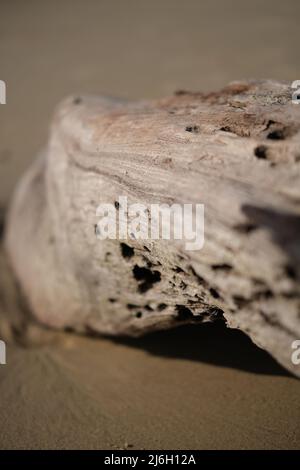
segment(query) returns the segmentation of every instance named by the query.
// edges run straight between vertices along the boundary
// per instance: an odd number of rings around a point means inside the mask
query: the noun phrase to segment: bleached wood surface
[[[291,363],[292,342],[300,337],[300,291],[299,287],[300,241],[300,105],[293,105],[291,99],[292,91],[289,85],[272,81],[234,83],[219,92],[208,94],[182,92],[162,100],[129,103],[108,98],[86,97],[71,97],[62,103],[55,114],[47,147],[26,173],[17,188],[9,211],[6,244],[11,264],[34,315],[41,323],[56,328],[68,328],[83,332],[97,332],[110,335],[139,335],[155,329],[168,328],[184,323],[225,320],[229,327],[242,329],[257,344],[268,351],[289,370],[300,376],[300,366]],[[120,195],[127,196],[129,203],[203,203],[205,207],[205,245],[201,251],[185,251],[183,241],[117,240],[100,241],[95,237],[96,208],[100,203],[115,202]]]

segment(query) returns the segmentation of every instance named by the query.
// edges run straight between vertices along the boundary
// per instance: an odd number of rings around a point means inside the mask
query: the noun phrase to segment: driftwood
[[[138,335],[152,330],[172,327],[179,324],[224,319],[229,327],[241,329],[289,370],[300,376],[300,367],[291,361],[293,341],[300,339],[300,292],[299,287],[300,241],[300,107],[291,102],[292,91],[289,85],[272,81],[234,83],[219,92],[209,94],[178,92],[172,97],[157,101],[130,103],[112,99],[91,97],[69,98],[61,104],[55,115],[47,148],[29,169],[17,188],[9,213],[6,244],[11,264],[34,315],[41,323],[56,328],[66,328],[81,332],[97,332],[110,335]],[[115,203],[120,195],[127,196],[130,203],[203,203],[205,207],[205,244],[201,251],[186,251],[183,242],[159,240],[98,240],[95,235],[96,207],[101,203]]]

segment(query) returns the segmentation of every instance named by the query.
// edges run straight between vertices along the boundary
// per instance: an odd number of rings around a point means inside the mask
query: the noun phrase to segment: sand
[[[222,324],[182,328],[173,331],[153,334],[142,339],[113,341],[107,338],[86,338],[67,333],[52,333],[31,325],[27,328],[15,289],[5,263],[1,261],[0,284],[0,338],[8,338],[7,365],[0,367],[0,449],[14,448],[163,449],[300,448],[300,381],[290,376],[265,353],[257,348],[242,333],[227,330]],[[17,180],[46,140],[51,113],[57,102],[67,94],[77,92],[116,95],[132,98],[150,98],[172,93],[176,89],[206,90],[220,87],[233,79],[269,77],[290,80],[300,79],[300,65],[298,58],[300,4],[297,0],[252,2],[234,0],[201,2],[87,1],[29,1],[2,0],[0,20],[0,78],[7,83],[7,104],[0,107],[0,207],[6,206]]]

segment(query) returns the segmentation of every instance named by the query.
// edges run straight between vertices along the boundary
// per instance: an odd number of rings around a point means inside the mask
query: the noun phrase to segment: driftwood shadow
[[[158,356],[203,362],[224,367],[233,368],[259,374],[283,376],[292,376],[288,372],[281,367],[269,354],[258,347],[243,333],[240,331],[227,328],[223,322],[219,322],[196,325],[183,326],[170,330],[152,333],[140,338],[123,338],[114,339],[114,341],[120,344],[125,344],[131,347],[144,349],[150,353]]]

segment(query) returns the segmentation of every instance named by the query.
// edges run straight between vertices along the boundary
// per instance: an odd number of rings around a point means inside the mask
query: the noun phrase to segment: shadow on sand
[[[199,361],[224,367],[234,368],[254,373],[270,375],[290,376],[268,353],[259,348],[243,333],[237,330],[227,328],[223,322],[216,322],[199,325],[182,326],[171,330],[152,333],[140,338],[130,338],[114,339],[114,341],[120,344],[125,344],[131,347],[140,348],[146,350],[152,354],[165,357],[183,359],[194,361]]]

